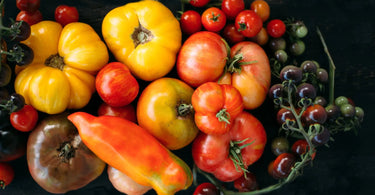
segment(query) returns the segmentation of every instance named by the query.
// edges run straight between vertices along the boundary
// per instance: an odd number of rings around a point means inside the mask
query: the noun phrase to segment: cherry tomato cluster
[[[18,21],[24,21],[30,25],[30,26],[39,22],[42,21],[43,17],[43,16],[39,9],[40,7],[40,0],[16,0],[16,4],[17,8],[21,11],[17,14],[16,19]]]

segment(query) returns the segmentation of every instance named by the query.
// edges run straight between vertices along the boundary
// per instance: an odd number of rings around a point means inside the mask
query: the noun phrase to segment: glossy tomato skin
[[[271,37],[276,38],[282,37],[286,31],[286,26],[284,22],[282,20],[278,19],[273,19],[267,23],[267,32]]]
[[[209,81],[213,81],[217,79],[222,75],[227,59],[227,50],[226,45],[221,36],[215,33],[206,31],[202,31],[193,34],[186,40],[182,46],[178,56],[176,64],[176,68],[179,78],[191,86],[196,87],[204,83]]]
[[[227,21],[225,13],[223,11],[216,7],[210,7],[203,12],[201,18],[202,24],[205,29],[212,32],[218,32],[222,30],[226,24],[226,20]]]
[[[20,131],[27,132],[33,130],[36,125],[38,121],[38,114],[37,110],[30,105],[24,105],[24,107],[20,110],[16,112],[12,112],[10,115],[10,121],[13,127],[18,130]]]
[[[99,72],[96,77],[95,82],[96,89],[99,95],[104,102],[111,106],[118,107],[124,106],[129,104],[137,97],[139,90],[139,85],[137,80],[132,74],[127,66],[119,62],[111,62],[102,68]]]
[[[97,113],[98,113],[98,116],[106,115],[113,116],[117,116],[123,118],[124,118],[133,122],[136,123],[137,121],[135,108],[133,104],[129,104],[121,107],[114,107],[109,105],[104,102],[99,106]]]
[[[198,133],[199,130],[194,121],[194,111],[191,105],[191,99],[194,89],[187,84],[179,79],[165,77],[156,80],[149,84],[142,92],[138,100],[137,107],[137,114],[138,124],[157,138],[163,145],[172,150],[180,149],[191,143]]]
[[[201,16],[197,11],[193,10],[186,10],[181,16],[180,20],[180,24],[182,32],[188,35],[190,35],[194,33],[199,32],[202,28]]]
[[[260,106],[264,101],[268,93],[271,81],[271,71],[269,61],[267,56],[265,52],[262,47],[257,44],[253,42],[248,41],[244,41],[234,45],[231,49],[231,59],[238,54],[242,54],[243,58],[238,62],[254,62],[249,64],[240,66],[236,65],[238,69],[234,72],[227,72],[221,79],[220,77],[219,83],[231,84],[240,92],[243,98],[244,108],[247,109],[254,109]]]
[[[264,22],[269,18],[270,14],[270,7],[266,0],[255,0],[251,3],[250,8],[252,10],[260,16],[263,22]]]
[[[252,10],[243,10],[236,16],[235,21],[236,28],[246,37],[253,37],[257,35],[260,31],[262,28],[263,23],[259,15],[258,15]]]
[[[209,0],[190,0],[189,2],[192,6],[197,7],[202,7],[206,5],[211,1]]]
[[[31,13],[31,12],[24,11],[20,11],[17,15],[16,17],[16,21],[22,21],[20,20],[27,22],[30,26],[39,22],[42,21],[43,17],[41,12],[38,10],[36,11]]]
[[[241,95],[238,90],[231,85],[225,84],[219,84],[215,82],[208,82],[203,84],[196,88],[192,96],[192,105],[195,111],[195,122],[198,128],[202,131],[208,134],[224,134],[230,130],[236,117],[243,111],[243,103]]]
[[[230,142],[246,140],[239,145],[250,143],[251,144],[242,149],[241,153],[245,168],[257,161],[263,153],[267,140],[265,129],[259,120],[248,112],[244,111],[235,119],[233,126],[230,131],[225,134],[219,135],[209,135],[201,132],[194,141],[192,145],[192,153],[193,159],[198,168],[202,170],[213,174],[218,179],[224,182],[234,181],[243,175],[243,171],[238,171],[229,157],[230,153]]]
[[[234,20],[235,18],[238,14],[239,13],[245,9],[245,5],[244,0],[223,0],[221,5],[221,9],[225,14],[228,20]]]
[[[13,181],[15,174],[13,167],[12,168],[11,164],[3,162],[0,162],[0,190],[4,190],[6,186],[10,184]]]
[[[199,184],[196,188],[193,194],[194,195],[218,195],[220,194],[218,189],[217,188],[214,184],[208,182],[204,182],[204,183]]]
[[[79,18],[79,14],[77,8],[73,6],[64,5],[60,5],[56,7],[54,15],[55,19],[55,20],[63,26],[73,22],[78,22]]]
[[[26,12],[32,13],[38,10],[40,6],[40,0],[16,0],[16,5],[19,10],[24,11],[28,11]]]
[[[80,137],[76,128],[67,118],[68,114],[66,112],[61,114],[51,115],[43,119],[31,133],[28,139],[27,156],[27,161],[30,173],[33,178],[42,188],[51,193],[65,193],[69,191],[78,189],[86,185],[99,176],[103,171],[106,164],[87,148],[81,141]]]
[[[224,28],[222,34],[223,38],[224,36],[225,40],[227,40],[229,44],[233,45],[240,42],[245,40],[245,38],[236,28],[234,24],[235,23],[228,23]]]
[[[23,156],[26,152],[26,146],[28,134],[24,132],[19,131],[13,128],[9,123],[4,125],[4,123],[1,124],[0,133],[0,162],[6,162],[14,160],[19,158]]]

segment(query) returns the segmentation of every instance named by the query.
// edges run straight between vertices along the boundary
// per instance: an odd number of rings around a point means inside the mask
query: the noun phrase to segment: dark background
[[[290,17],[303,20],[309,29],[309,35],[304,39],[306,46],[306,51],[300,60],[311,59],[318,61],[321,66],[328,68],[328,61],[316,32],[316,27],[320,28],[336,66],[335,96],[343,95],[352,98],[356,104],[364,109],[366,115],[358,136],[351,132],[342,133],[334,136],[335,141],[329,142],[330,148],[320,146],[312,167],[306,167],[302,176],[298,178],[293,182],[270,194],[296,194],[300,195],[307,194],[373,194],[375,177],[375,158],[374,141],[375,131],[372,124],[374,118],[375,104],[375,67],[374,63],[375,51],[375,22],[373,21],[375,6],[375,0],[365,0],[361,1],[353,0],[311,0],[307,1],[295,0],[268,0],[271,10],[270,19],[278,18],[283,19]],[[80,21],[92,25],[100,35],[101,21],[107,12],[113,8],[130,1],[118,0],[77,0],[73,1],[61,0],[41,0],[41,11],[45,19],[53,19],[54,9],[60,4],[74,5],[78,8],[80,15]],[[12,162],[15,168],[16,175],[14,181],[4,191],[0,190],[0,194],[26,194],[30,195],[49,194],[34,182],[29,173],[25,157]],[[82,189],[66,193],[72,195],[84,193],[88,195],[95,194],[121,194],[112,187],[105,173]],[[278,182],[267,177],[265,167],[271,159],[269,146],[267,146],[264,156],[250,169],[256,173],[261,187]],[[277,130],[269,103],[265,101],[265,105],[253,112],[264,124],[270,140]],[[15,5],[15,0],[5,0],[6,5],[4,23],[7,23],[9,18],[15,18],[19,11]],[[181,10],[180,1],[163,1],[177,16],[177,11]],[[191,165],[191,156],[188,148],[174,152]],[[191,186],[188,190],[179,192],[178,194],[192,194],[195,186]],[[198,181],[205,181],[202,177]],[[251,1],[246,1],[248,6]],[[153,190],[148,194],[154,194]]]

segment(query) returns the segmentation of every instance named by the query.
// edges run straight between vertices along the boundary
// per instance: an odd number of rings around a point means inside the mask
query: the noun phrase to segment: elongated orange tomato
[[[160,195],[169,195],[174,194],[178,191],[188,188],[192,182],[192,174],[190,169],[187,164],[171,152],[147,131],[131,121],[115,116],[103,116],[97,117],[84,112],[76,112],[67,117],[77,128],[82,140],[88,148],[109,165],[117,169],[127,175],[139,184],[146,186],[151,186]]]

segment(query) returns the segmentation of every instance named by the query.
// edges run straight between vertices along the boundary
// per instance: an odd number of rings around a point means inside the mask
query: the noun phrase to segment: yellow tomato
[[[23,42],[31,48],[34,52],[34,58],[32,63],[23,68],[16,70],[17,74],[15,82],[15,91],[23,96],[27,104],[31,104],[35,108],[40,111],[50,114],[55,114],[60,113],[67,109],[78,109],[84,107],[89,101],[95,90],[95,77],[93,73],[97,71],[105,65],[109,59],[107,48],[105,44],[90,25],[78,22],[68,24],[63,28],[59,23],[52,21],[43,21],[31,26],[31,34],[29,38]]]
[[[171,71],[175,63],[177,53],[181,45],[182,35],[179,22],[168,8],[158,1],[150,0],[144,0],[138,2],[128,3],[125,5],[113,9],[104,17],[102,25],[102,31],[103,37],[109,49],[114,55],[117,60],[127,65],[134,75],[142,80],[151,81],[164,76]]]

